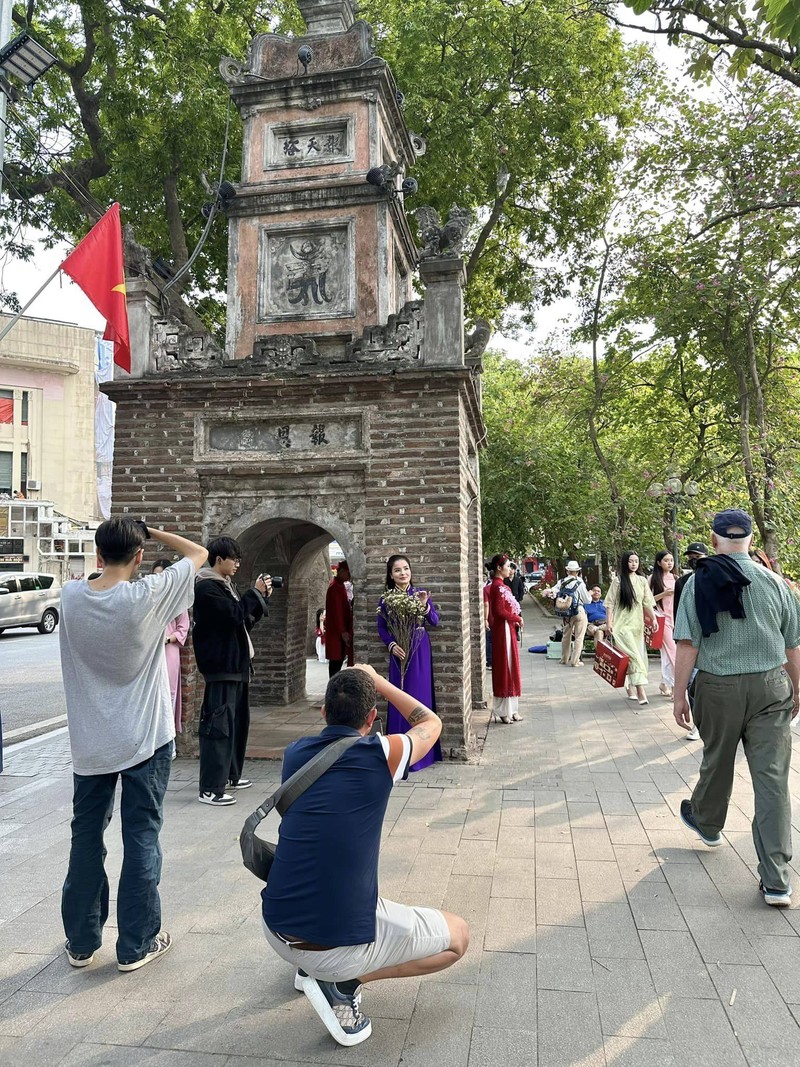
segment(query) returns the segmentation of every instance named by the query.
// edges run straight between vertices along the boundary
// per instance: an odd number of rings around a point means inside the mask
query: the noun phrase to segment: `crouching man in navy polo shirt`
[[[337,673],[328,684],[323,712],[327,724],[319,736],[302,738],[286,748],[282,773],[284,781],[337,737],[362,735],[328,770],[295,801],[283,816],[275,859],[262,897],[265,936],[277,954],[297,968],[294,987],[303,991],[335,1040],[343,1045],[356,1045],[371,1036],[371,1020],[360,1011],[361,984],[382,979],[421,976],[447,969],[462,957],[469,943],[469,928],[463,918],[431,908],[401,905],[378,896],[378,871],[381,830],[392,785],[408,777],[409,767],[424,757],[438,739],[443,725],[435,713],[376,673],[371,667],[360,665]],[[377,694],[391,702],[410,723],[407,734],[369,736],[377,714]]]

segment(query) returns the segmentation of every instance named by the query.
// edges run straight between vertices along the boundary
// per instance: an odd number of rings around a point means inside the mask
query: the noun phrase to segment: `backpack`
[[[578,589],[580,583],[580,579],[574,578],[570,587],[563,583],[555,600],[555,614],[560,617],[565,618],[571,618],[577,614],[580,606]]]

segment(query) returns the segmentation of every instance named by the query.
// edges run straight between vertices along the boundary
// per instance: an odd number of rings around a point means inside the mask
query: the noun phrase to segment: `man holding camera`
[[[68,964],[79,969],[90,965],[101,943],[109,911],[109,883],[104,867],[104,834],[114,811],[117,780],[121,781],[120,810],[124,858],[116,898],[118,970],[127,972],[139,969],[163,955],[171,946],[171,936],[161,929],[161,907],[158,889],[161,872],[160,832],[164,797],[170,774],[175,725],[164,651],[164,631],[169,622],[193,603],[195,571],[206,561],[206,549],[185,538],[150,527],[128,516],[116,516],[102,523],[95,532],[98,560],[104,566],[93,579],[66,583],[61,598],[60,650],[74,777],[73,812],[69,866],[61,896]],[[151,535],[170,550],[184,557],[161,573],[134,580],[142,560],[145,543]]]
[[[295,988],[304,992],[333,1038],[343,1046],[357,1045],[371,1036],[371,1020],[361,1012],[361,986],[369,981],[430,975],[453,965],[462,957],[469,943],[469,928],[464,918],[432,908],[395,903],[378,895],[378,868],[381,833],[388,801],[394,784],[407,778],[411,764],[423,759],[439,738],[442,726],[439,716],[365,665],[339,671],[328,683],[323,711],[326,726],[319,735],[301,738],[287,747],[283,762],[283,782],[339,738],[351,736],[356,741],[292,803],[283,815],[279,840],[266,888],[262,891],[262,915],[266,940],[277,954],[296,968]],[[409,722],[407,734],[372,735],[379,697],[392,703]]]
[[[259,576],[254,587],[241,595],[232,581],[241,564],[241,551],[237,541],[221,536],[208,544],[208,564],[199,571],[196,579],[194,613],[193,644],[198,667],[205,680],[205,690],[198,731],[200,751],[199,801],[212,806],[229,806],[237,801],[229,791],[249,788],[252,783],[242,777],[249,727],[249,684],[254,653],[249,631],[267,612],[273,583],[268,575]]]

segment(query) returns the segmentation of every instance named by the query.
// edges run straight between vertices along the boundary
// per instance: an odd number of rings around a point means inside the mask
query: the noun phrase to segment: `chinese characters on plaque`
[[[207,453],[246,453],[280,455],[289,451],[293,454],[326,452],[329,448],[341,451],[361,450],[362,444],[361,418],[324,420],[307,417],[290,422],[268,419],[262,421],[246,423],[211,423],[208,434]]]
[[[286,137],[283,142],[283,155],[288,158],[295,157],[337,157],[342,155],[344,151],[344,135],[338,132],[328,134],[321,138],[313,135],[302,138],[298,137]]]
[[[350,121],[345,119],[322,122],[300,122],[268,126],[265,142],[264,168],[268,171],[278,168],[311,165],[316,163],[352,161],[354,148]]]

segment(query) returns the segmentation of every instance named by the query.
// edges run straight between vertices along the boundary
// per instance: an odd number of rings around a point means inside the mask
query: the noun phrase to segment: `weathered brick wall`
[[[480,519],[476,500],[475,441],[468,400],[472,393],[468,371],[452,370],[277,379],[203,378],[112,383],[105,388],[118,404],[113,494],[115,511],[141,515],[199,540],[224,532],[239,538],[245,554],[238,584],[250,584],[261,570],[284,575],[287,584],[273,595],[269,617],[253,631],[257,670],[251,703],[291,701],[303,693],[309,610],[309,573],[325,541],[337,537],[354,569],[355,655],[386,671],[388,657],[375,629],[375,610],[384,582],[386,557],[402,551],[412,560],[415,583],[429,588],[441,614],[441,624],[432,637],[437,708],[444,721],[443,747],[450,756],[463,757],[472,741],[470,718],[473,704],[483,700],[482,623],[480,613]],[[368,430],[360,458],[340,463],[335,455],[293,456],[215,465],[195,452],[195,417],[214,412],[279,413],[318,410],[320,420],[333,419],[338,410],[368,412]],[[187,649],[184,666],[187,729],[181,748],[190,752],[202,689]]]

